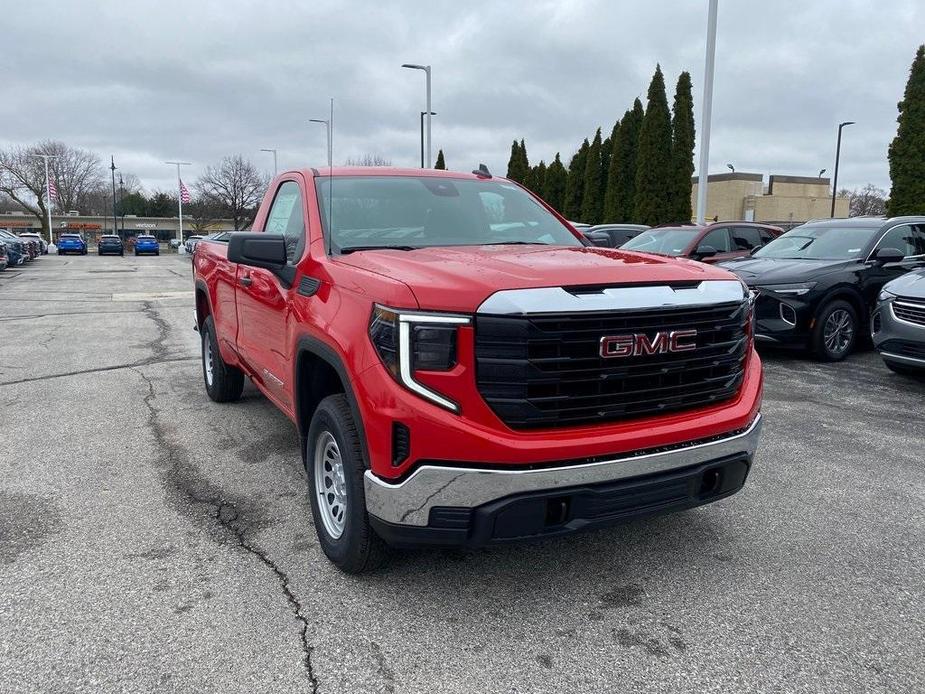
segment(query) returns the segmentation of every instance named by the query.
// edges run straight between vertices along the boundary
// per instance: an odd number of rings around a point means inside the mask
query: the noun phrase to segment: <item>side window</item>
[[[916,255],[922,251],[917,251],[916,239],[917,235],[914,229],[911,225],[902,225],[893,228],[884,235],[877,245],[877,249],[894,248],[899,250],[906,256]]]
[[[763,245],[771,242],[775,237],[771,232],[763,228],[760,228],[759,233],[762,246]]]
[[[731,229],[732,233],[733,249],[737,251],[749,251],[762,244],[758,228],[752,227],[735,227]]]
[[[914,255],[918,256],[925,255],[925,225],[915,225],[913,228],[913,239],[915,247]]]
[[[281,184],[276,194],[266,222],[264,232],[283,235],[286,240],[287,256],[290,263],[298,260],[304,247],[305,228],[304,223],[304,211],[301,194],[298,184],[293,181],[286,181]]]
[[[719,253],[730,252],[729,233],[728,228],[718,228],[711,231],[701,240],[699,245],[704,245],[713,247]]]

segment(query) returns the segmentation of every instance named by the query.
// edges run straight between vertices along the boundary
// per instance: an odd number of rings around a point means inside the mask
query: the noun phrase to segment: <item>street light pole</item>
[[[111,154],[111,168],[112,190],[112,195],[113,203],[112,207],[113,215],[113,234],[118,234],[118,229],[116,205],[115,173],[116,169],[114,163],[114,158]]]
[[[431,65],[403,64],[403,68],[415,69],[424,71],[426,78],[426,108],[425,112],[427,124],[426,129],[426,167],[422,166],[422,168],[430,168],[432,165],[432,141],[431,134],[432,118],[431,89]]]
[[[331,110],[329,119],[309,119],[309,122],[315,123],[324,124],[326,128],[327,146],[327,159],[329,170],[333,165],[332,134],[333,110],[333,97],[331,100]]]
[[[424,117],[426,114],[426,112],[420,112],[421,119],[420,128],[421,137],[420,135],[421,143],[421,169],[425,168],[424,137]],[[434,111],[429,115],[437,115]]]
[[[165,164],[176,165],[177,169],[178,189],[178,219],[179,223],[178,232],[178,246],[177,250],[178,254],[185,254],[185,248],[183,244],[183,230],[182,207],[182,193],[180,173],[180,166],[188,166],[192,164],[190,162],[176,161],[167,161]]]
[[[710,135],[715,55],[716,33],[718,6],[718,0],[710,0],[709,4],[705,64],[704,89],[703,97],[701,127],[702,131],[699,168],[698,175],[698,191],[696,217],[698,224],[703,224],[706,212],[708,179]]]
[[[49,246],[53,246],[52,220],[51,211],[50,177],[49,176],[49,159],[57,158],[57,155],[39,154],[32,154],[33,157],[44,159],[44,166],[46,185],[46,208],[48,228],[48,242]],[[49,251],[53,250],[51,247]]]
[[[831,206],[830,217],[834,219],[836,202],[838,175],[840,155],[840,151],[842,135],[842,129],[847,126],[854,124],[855,122],[848,121],[839,124],[838,129],[836,155],[835,166],[833,176],[833,182]]]
[[[125,215],[124,206],[124,184],[122,176],[120,172],[119,187],[119,203],[121,223],[120,237],[124,242],[124,219]]]
[[[278,175],[277,158],[277,150],[275,149],[264,148],[259,151],[271,153],[273,154],[274,168],[274,178]]]

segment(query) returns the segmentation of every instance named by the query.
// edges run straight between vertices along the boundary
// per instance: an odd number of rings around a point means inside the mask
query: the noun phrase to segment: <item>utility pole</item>
[[[122,176],[120,172],[119,187],[119,203],[121,222],[120,238],[124,241],[124,219],[125,215],[124,206],[124,184]]]
[[[403,64],[402,67],[424,71],[426,78],[426,106],[425,111],[426,117],[426,167],[421,168],[431,168],[433,164],[431,131],[432,121],[431,86],[431,65]]]
[[[50,180],[49,171],[49,159],[57,158],[57,155],[39,154],[33,154],[29,156],[44,159],[44,166],[46,186],[46,207],[48,230],[48,236],[49,252],[53,251],[53,235],[52,228]]]
[[[705,219],[707,199],[710,135],[715,57],[716,34],[718,7],[718,0],[709,0],[707,35],[705,59],[704,91],[702,107],[700,158],[698,176],[698,189],[696,219],[698,224],[703,224]]]
[[[835,167],[833,175],[833,180],[832,195],[830,217],[834,218],[835,214],[835,210],[839,167],[840,151],[842,135],[842,129],[847,126],[853,125],[855,122],[849,121],[840,123],[838,127]]]
[[[178,254],[185,254],[185,249],[183,242],[183,237],[182,196],[182,181],[180,177],[180,167],[192,165],[190,162],[176,161],[167,161],[165,164],[176,165],[177,169],[178,191],[178,218],[179,224],[177,241],[178,239]]]

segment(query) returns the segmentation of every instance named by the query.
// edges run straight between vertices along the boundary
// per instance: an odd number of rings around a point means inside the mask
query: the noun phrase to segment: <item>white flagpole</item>
[[[178,254],[185,254],[185,249],[183,242],[182,200],[182,193],[180,173],[180,165],[191,165],[191,162],[171,161],[167,161],[166,164],[176,165],[177,169],[178,193],[178,212],[179,216],[178,239],[177,237],[178,246],[177,250]]]

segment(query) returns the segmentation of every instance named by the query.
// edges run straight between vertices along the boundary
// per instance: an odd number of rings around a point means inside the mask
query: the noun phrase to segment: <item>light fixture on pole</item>
[[[734,173],[735,172],[735,168],[731,163],[727,163],[726,165],[729,170]]]
[[[401,65],[405,68],[425,71],[426,79],[426,104],[424,113],[427,117],[426,138],[426,160],[427,166],[421,168],[430,168],[432,160],[432,148],[431,129],[432,121],[431,92],[431,65],[406,64]]]
[[[54,246],[52,232],[51,201],[51,186],[49,174],[49,159],[56,159],[57,155],[41,154],[31,154],[30,156],[37,158],[43,158],[44,164],[46,187],[46,207],[48,230],[48,251],[53,252],[56,250]]]
[[[838,130],[835,166],[833,176],[833,180],[832,195],[830,217],[834,218],[836,201],[839,166],[841,141],[842,135],[842,128],[855,124],[853,121],[839,123]]]
[[[718,6],[718,0],[709,0],[708,21],[705,61],[705,69],[702,111],[702,131],[700,147],[700,158],[698,176],[698,189],[696,219],[699,224],[704,224],[707,198],[709,158],[710,133],[715,55],[716,33]]]
[[[422,111],[420,114],[421,116],[420,130],[421,136],[421,169],[425,168],[424,136],[424,117],[427,113]],[[430,115],[438,115],[434,112],[431,112]]]
[[[185,254],[185,249],[183,242],[183,224],[182,209],[184,193],[184,187],[180,175],[180,167],[192,165],[190,162],[176,161],[167,161],[165,164],[176,165],[177,169],[178,189],[178,217],[179,223],[177,240],[178,244],[177,250],[179,254]]]
[[[277,156],[277,149],[263,148],[260,151],[274,154],[273,155],[274,167],[274,178],[278,175]]]
[[[327,144],[327,161],[329,169],[333,167],[332,131],[333,115],[333,98],[331,98],[330,111],[330,115],[328,119],[309,119],[309,122],[315,123],[324,124],[326,128]]]
[[[819,171],[818,178],[821,178],[823,175],[827,170],[828,169],[824,168]]]

